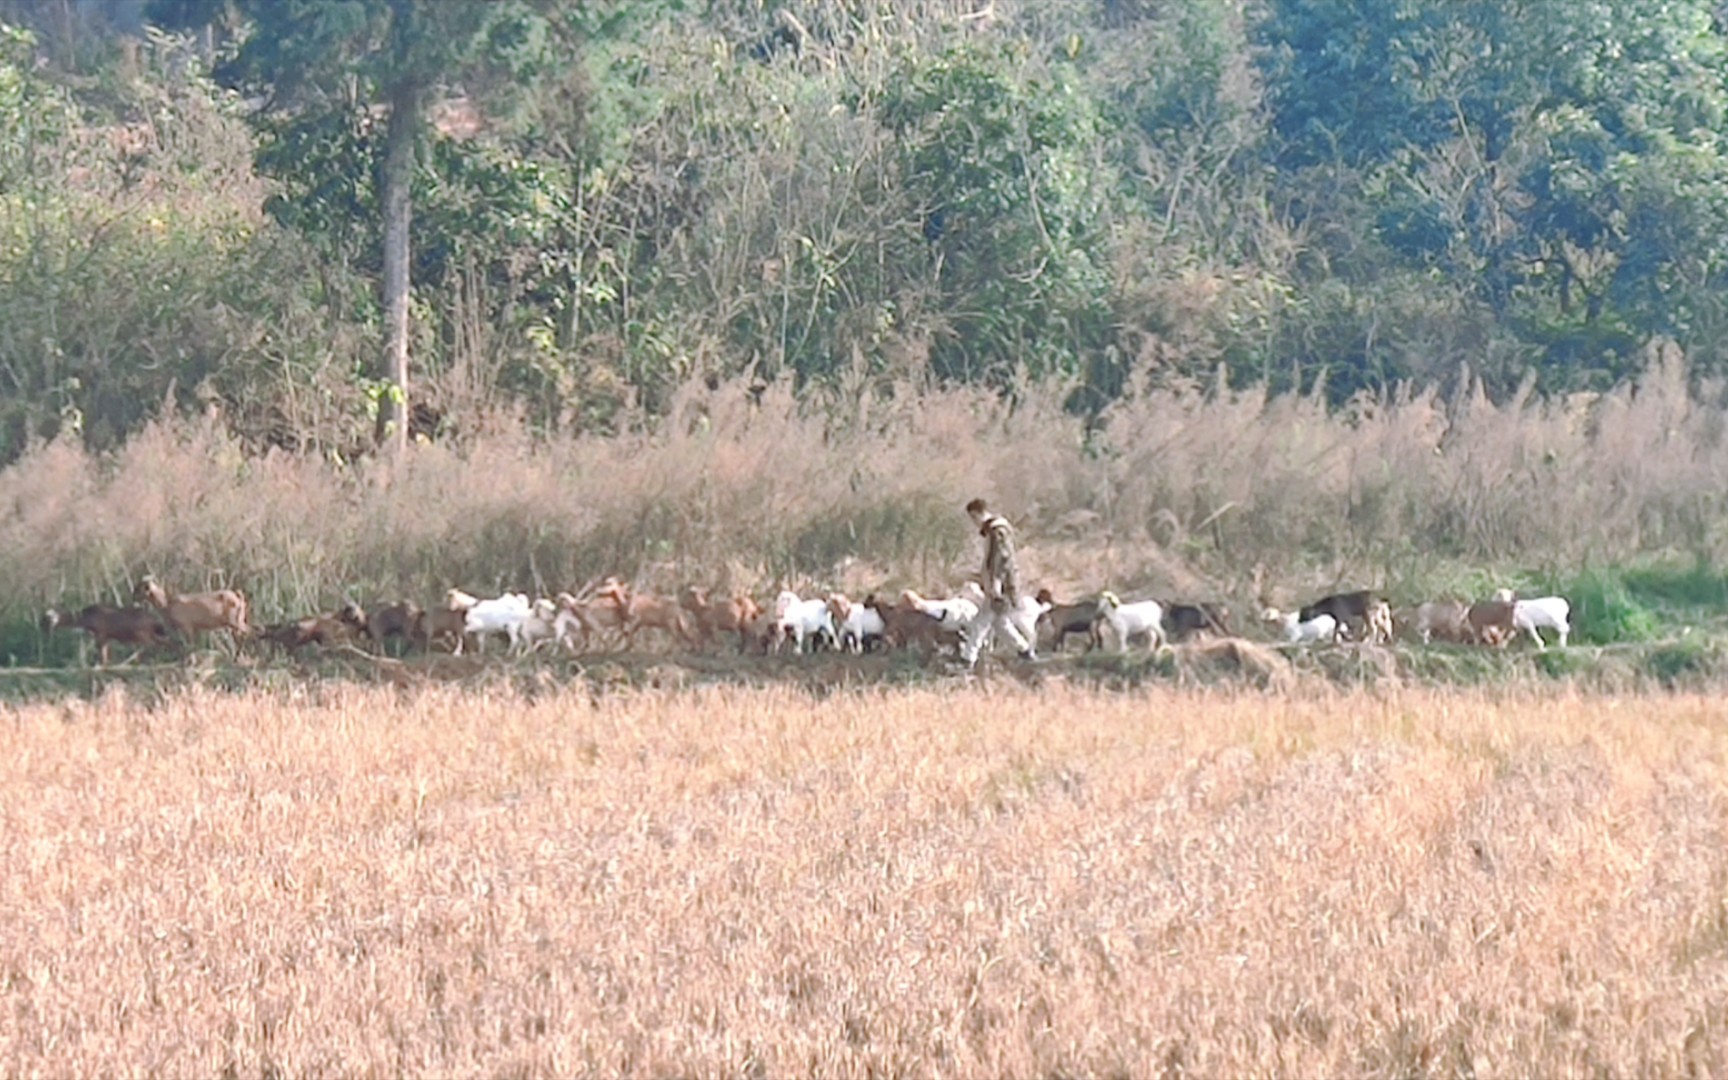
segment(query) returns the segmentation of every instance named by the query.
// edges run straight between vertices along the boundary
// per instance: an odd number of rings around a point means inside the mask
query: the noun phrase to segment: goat
[[[621,637],[626,626],[628,597],[627,590],[613,579],[608,579],[606,590],[592,599],[583,600],[568,592],[560,592],[555,599],[557,612],[554,618],[554,640],[573,652],[578,649],[577,636],[581,638],[580,649],[588,649],[597,635],[612,634]]]
[[[1566,647],[1571,628],[1569,623],[1570,605],[1564,598],[1556,596],[1527,599],[1517,598],[1511,589],[1501,589],[1495,595],[1495,599],[1512,602],[1514,606],[1513,617],[1514,633],[1521,631],[1529,635],[1536,643],[1539,650],[1545,650],[1546,645],[1538,629],[1545,628],[1557,631],[1559,648]]]
[[[220,630],[228,631],[237,649],[240,641],[253,632],[247,621],[247,602],[242,594],[233,590],[221,590],[199,593],[177,594],[170,591],[152,575],[146,575],[134,589],[134,601],[154,606],[173,630],[183,639],[190,642],[196,633]]]
[[[532,602],[523,593],[508,593],[496,598],[478,601],[465,611],[464,632],[475,637],[478,648],[483,652],[487,636],[500,633],[507,636],[511,648],[519,651],[536,647],[538,643],[557,637],[558,606],[551,600],[542,598]]]
[[[893,604],[886,603],[873,593],[865,597],[862,606],[875,612],[883,622],[885,642],[894,647],[907,648],[915,645],[925,649],[939,648],[946,640],[953,641],[959,631],[950,627],[944,627],[942,621],[907,603]]]
[[[928,600],[911,589],[902,591],[901,605],[913,608],[936,620],[939,624],[957,631],[962,630],[977,618],[980,606],[979,600],[960,595],[942,600]],[[977,597],[982,598],[981,587]]]
[[[688,645],[694,644],[686,613],[678,603],[666,598],[632,592],[628,587],[612,579],[597,594],[600,599],[608,602],[616,608],[621,621],[626,647],[634,650],[637,633],[647,629],[658,629]]]
[[[114,642],[137,646],[139,650],[150,645],[166,645],[171,640],[167,626],[155,611],[141,607],[116,607],[93,603],[72,616],[52,608],[46,611],[42,619],[44,631],[51,632],[63,628],[80,630],[90,635],[98,646],[99,664],[105,668],[109,662],[110,646]]]
[[[1113,592],[1107,590],[1100,594],[1099,599],[1102,621],[1110,625],[1118,640],[1118,652],[1127,652],[1131,637],[1146,636],[1151,650],[1162,649],[1167,644],[1163,628],[1163,606],[1153,600],[1125,603]]]
[[[695,585],[687,586],[679,602],[689,614],[699,640],[705,645],[719,634],[738,634],[741,650],[748,648],[750,627],[762,613],[762,607],[748,596],[740,594],[718,604],[711,602],[708,590]]]
[[[1169,602],[1164,605],[1164,627],[1172,643],[1184,641],[1193,636],[1204,633],[1215,633],[1222,637],[1231,636],[1228,607],[1220,603],[1190,604]]]
[[[957,597],[974,605],[978,612],[962,633],[960,658],[969,665],[974,664],[980,654],[991,642],[998,627],[997,621],[998,614],[1004,615],[1025,642],[1024,659],[1036,659],[1036,631],[1039,620],[1050,606],[1034,597],[1021,596],[1015,604],[1008,605],[1005,600],[1000,608],[988,602],[981,585],[974,581],[964,586]]]
[[[487,638],[494,634],[505,634],[513,647],[520,639],[521,625],[530,614],[530,604],[526,595],[519,593],[505,593],[498,597],[478,600],[466,609],[464,619],[464,634],[473,636],[479,651],[484,652]]]
[[[1330,614],[1318,614],[1306,621],[1302,620],[1298,611],[1281,612],[1273,608],[1267,608],[1262,612],[1261,621],[1276,629],[1286,643],[1298,645],[1336,642],[1338,633],[1337,620]]]
[[[1039,626],[1048,626],[1052,635],[1052,651],[1061,653],[1070,634],[1081,633],[1087,636],[1086,652],[1089,652],[1103,644],[1100,628],[1102,613],[1098,600],[1094,599],[1070,604],[1056,604],[1050,589],[1044,588],[1038,591],[1034,600],[1048,607],[1039,618]]]
[[[1470,606],[1458,600],[1424,602],[1415,608],[1408,621],[1410,632],[1416,635],[1423,644],[1429,644],[1436,639],[1444,642],[1463,643],[1472,639],[1468,618]]]
[[[1524,631],[1536,641],[1539,651],[1547,648],[1538,629],[1547,628],[1555,630],[1558,636],[1557,645],[1561,648],[1566,648],[1571,628],[1569,622],[1570,606],[1568,601],[1561,597],[1550,596],[1530,599],[1519,599],[1515,601],[1514,622],[1517,628]]]
[[[1372,643],[1390,641],[1392,631],[1390,606],[1371,590],[1363,590],[1349,593],[1329,595],[1301,608],[1298,613],[1298,623],[1307,623],[1322,613],[1334,616],[1339,636],[1355,633],[1356,624],[1361,623],[1363,640]]]
[[[540,598],[531,603],[527,616],[519,624],[515,645],[528,651],[536,651],[543,643],[557,641],[557,619],[561,609],[552,599]]]
[[[453,655],[462,655],[467,635],[467,612],[481,601],[457,587],[447,589],[444,606],[418,610],[413,618],[408,631],[410,640],[429,650],[440,642],[448,643]]]
[[[838,629],[839,645],[841,649],[858,653],[866,651],[885,640],[887,628],[884,618],[876,609],[861,603],[855,603],[841,593],[832,593],[827,600],[828,608]]]
[[[554,618],[553,636],[556,643],[573,652],[577,650],[576,637],[580,634],[583,649],[587,647],[593,635],[601,631],[601,627],[593,612],[602,606],[609,612],[616,613],[616,608],[612,604],[585,603],[569,592],[559,592],[555,598],[557,612]]]
[[[757,616],[742,633],[749,646],[764,655],[778,654],[786,639],[785,627],[778,617],[771,612],[765,611]]]
[[[1474,603],[1467,609],[1466,620],[1469,639],[1475,643],[1502,647],[1516,634],[1515,605],[1511,600],[1493,599]]]
[[[454,656],[463,654],[466,635],[467,608],[434,608],[422,609],[414,622],[411,632],[411,640],[429,651],[439,642],[449,645]]]
[[[364,617],[365,634],[377,649],[382,650],[387,639],[392,636],[412,640],[424,613],[417,603],[409,600],[375,608]]]
[[[293,652],[312,644],[327,647],[349,641],[367,631],[365,615],[358,606],[350,603],[334,614],[310,616],[288,622],[270,625],[260,634],[263,640]]]
[[[832,613],[825,600],[819,598],[803,599],[789,589],[778,594],[774,607],[776,619],[784,636],[792,641],[795,652],[804,652],[808,641],[811,650],[824,645],[832,647],[838,642],[838,636]]]

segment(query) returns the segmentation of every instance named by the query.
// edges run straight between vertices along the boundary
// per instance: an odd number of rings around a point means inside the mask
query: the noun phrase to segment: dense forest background
[[[235,0],[0,0],[0,370],[0,460],[13,460],[35,441],[76,432],[92,450],[115,446],[164,410],[213,416],[245,443],[350,457],[370,446],[385,381],[379,180],[390,108],[391,21],[413,17],[446,51],[419,64],[426,123],[414,133],[410,400],[416,433],[432,440],[509,421],[539,432],[607,432],[663,413],[683,384],[734,380],[863,394],[909,387],[1061,385],[1069,410],[1093,418],[1134,388],[1216,377],[1345,400],[1478,378],[1490,397],[1603,390],[1635,376],[1655,349],[1679,350],[1694,380],[1722,370],[1728,333],[1728,28],[1721,5],[1701,0],[906,0],[490,4],[484,28],[453,14],[477,6],[390,0],[250,4]]]

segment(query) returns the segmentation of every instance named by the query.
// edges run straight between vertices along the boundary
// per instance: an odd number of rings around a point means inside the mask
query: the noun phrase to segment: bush
[[[1662,636],[1662,622],[1651,608],[1635,596],[1628,587],[1621,571],[1605,569],[1585,572],[1562,592],[1572,604],[1573,641],[1599,644],[1650,641]]]

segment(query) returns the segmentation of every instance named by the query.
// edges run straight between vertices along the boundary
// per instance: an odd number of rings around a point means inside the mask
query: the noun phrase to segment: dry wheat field
[[[387,688],[338,682],[236,693],[191,689],[4,708],[8,752],[0,766],[0,1070],[9,1075],[955,1076],[1721,1074],[1728,1061],[1728,856],[1723,847],[1728,709],[1715,697],[1413,689],[1263,693],[1155,688],[1126,693],[990,681],[814,694],[783,687],[605,691],[588,686]]]

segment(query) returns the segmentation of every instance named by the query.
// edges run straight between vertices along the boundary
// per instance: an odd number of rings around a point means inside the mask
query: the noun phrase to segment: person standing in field
[[[966,511],[984,539],[984,556],[980,580],[986,601],[973,625],[968,628],[962,647],[963,656],[970,667],[996,633],[1001,633],[1014,644],[1022,659],[1036,659],[1033,645],[1010,616],[1020,607],[1020,593],[1012,525],[1004,518],[990,512],[983,498],[975,498],[966,505]]]

